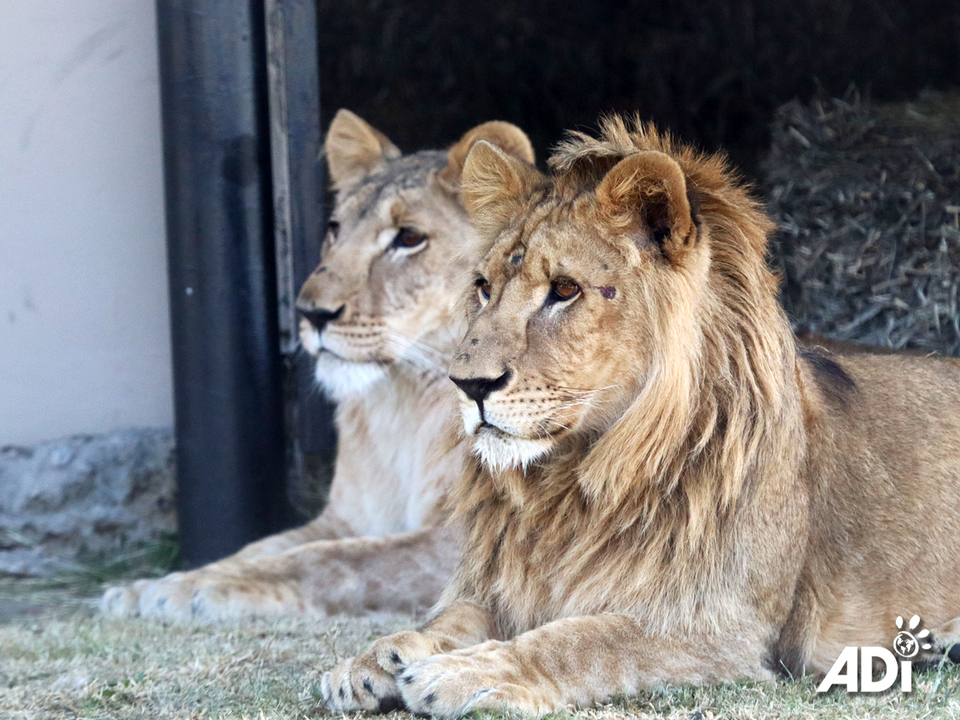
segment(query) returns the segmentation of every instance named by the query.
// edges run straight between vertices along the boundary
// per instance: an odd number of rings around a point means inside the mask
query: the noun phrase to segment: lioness
[[[455,306],[479,254],[479,243],[460,198],[460,176],[467,151],[480,138],[532,163],[532,148],[525,134],[509,123],[491,122],[472,129],[447,151],[424,151],[404,156],[386,137],[349,111],[339,110],[329,129],[324,148],[337,198],[322,250],[323,261],[301,289],[297,305],[304,316],[300,328],[302,346],[316,358],[316,380],[338,403],[336,422],[340,440],[329,504],[318,518],[303,527],[252,543],[233,556],[197,570],[109,589],[102,598],[103,610],[116,614],[216,618],[295,612],[362,614],[371,611],[415,612],[433,605],[454,569],[458,552],[457,537],[441,525],[447,514],[441,499],[461,469],[466,449],[450,439],[445,427],[456,420],[456,395],[445,374],[449,358],[466,325]]]
[[[465,425],[477,458],[453,489],[458,515],[467,534],[464,557],[435,614],[420,632],[392,634],[325,675],[321,686],[330,709],[380,709],[402,703],[413,712],[452,717],[480,707],[542,714],[566,706],[585,706],[666,683],[707,683],[828,669],[846,645],[893,646],[897,616],[921,615],[939,649],[956,639],[960,608],[960,362],[861,353],[846,357],[799,350],[776,298],[777,281],[764,262],[770,222],[718,156],[701,156],[647,126],[609,119],[598,140],[576,133],[552,156],[550,177],[482,142],[468,156],[463,178],[464,201],[480,233],[493,243],[477,270],[470,327],[451,364]]]

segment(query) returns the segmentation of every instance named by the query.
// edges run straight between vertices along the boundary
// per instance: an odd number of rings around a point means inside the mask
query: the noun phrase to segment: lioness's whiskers
[[[446,374],[449,363],[449,356],[420,341],[406,337],[394,332],[387,331],[385,335],[388,345],[397,357],[397,361],[404,361],[415,367]]]

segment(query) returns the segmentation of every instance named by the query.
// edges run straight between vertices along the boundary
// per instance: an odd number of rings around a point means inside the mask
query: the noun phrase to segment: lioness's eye
[[[481,277],[476,279],[476,284],[480,297],[485,301],[490,299],[492,288],[491,283],[487,280]]]
[[[576,297],[581,291],[579,286],[573,281],[568,278],[561,278],[551,282],[551,290],[550,299],[555,302],[562,302],[570,300]]]
[[[327,233],[331,235],[333,239],[336,239],[340,228],[340,223],[336,221],[332,220],[327,223]]]
[[[393,248],[401,248],[408,249],[417,247],[423,244],[427,239],[427,235],[410,228],[405,227],[401,227],[398,231],[392,243]]]

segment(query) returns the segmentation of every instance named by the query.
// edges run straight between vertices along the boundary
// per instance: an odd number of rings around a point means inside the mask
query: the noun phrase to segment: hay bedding
[[[960,310],[958,296],[960,268],[960,95],[930,95],[915,103],[872,107],[855,96],[804,105],[796,101],[779,108],[774,121],[772,151],[764,165],[769,211],[781,228],[771,246],[771,262],[784,274],[783,302],[798,334],[810,333],[860,343],[960,355]]]

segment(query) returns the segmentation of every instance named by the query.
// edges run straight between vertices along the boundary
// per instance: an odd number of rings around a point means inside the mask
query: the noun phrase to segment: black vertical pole
[[[336,435],[333,423],[333,406],[316,387],[313,359],[298,350],[297,316],[294,305],[300,287],[320,261],[320,242],[324,231],[323,203],[322,138],[320,117],[318,23],[316,0],[266,0],[270,82],[273,171],[278,279],[280,342],[288,361],[289,434],[292,441],[290,491],[301,508],[315,504],[318,486],[329,480],[336,452]]]
[[[320,243],[324,228],[323,205],[322,138],[320,117],[318,23],[316,0],[266,0],[271,76],[271,124],[273,132],[274,190],[276,213],[281,345],[288,358],[288,395],[295,398],[290,407],[290,437],[293,442],[289,489],[300,507],[316,508],[317,497],[329,481],[335,459],[337,439],[333,423],[333,404],[316,388],[313,359],[297,351],[297,316],[294,305],[299,288],[320,261]]]
[[[178,472],[178,502],[182,562],[187,568],[222,557],[268,531],[283,493],[283,425],[278,341],[263,0],[157,0]]]

